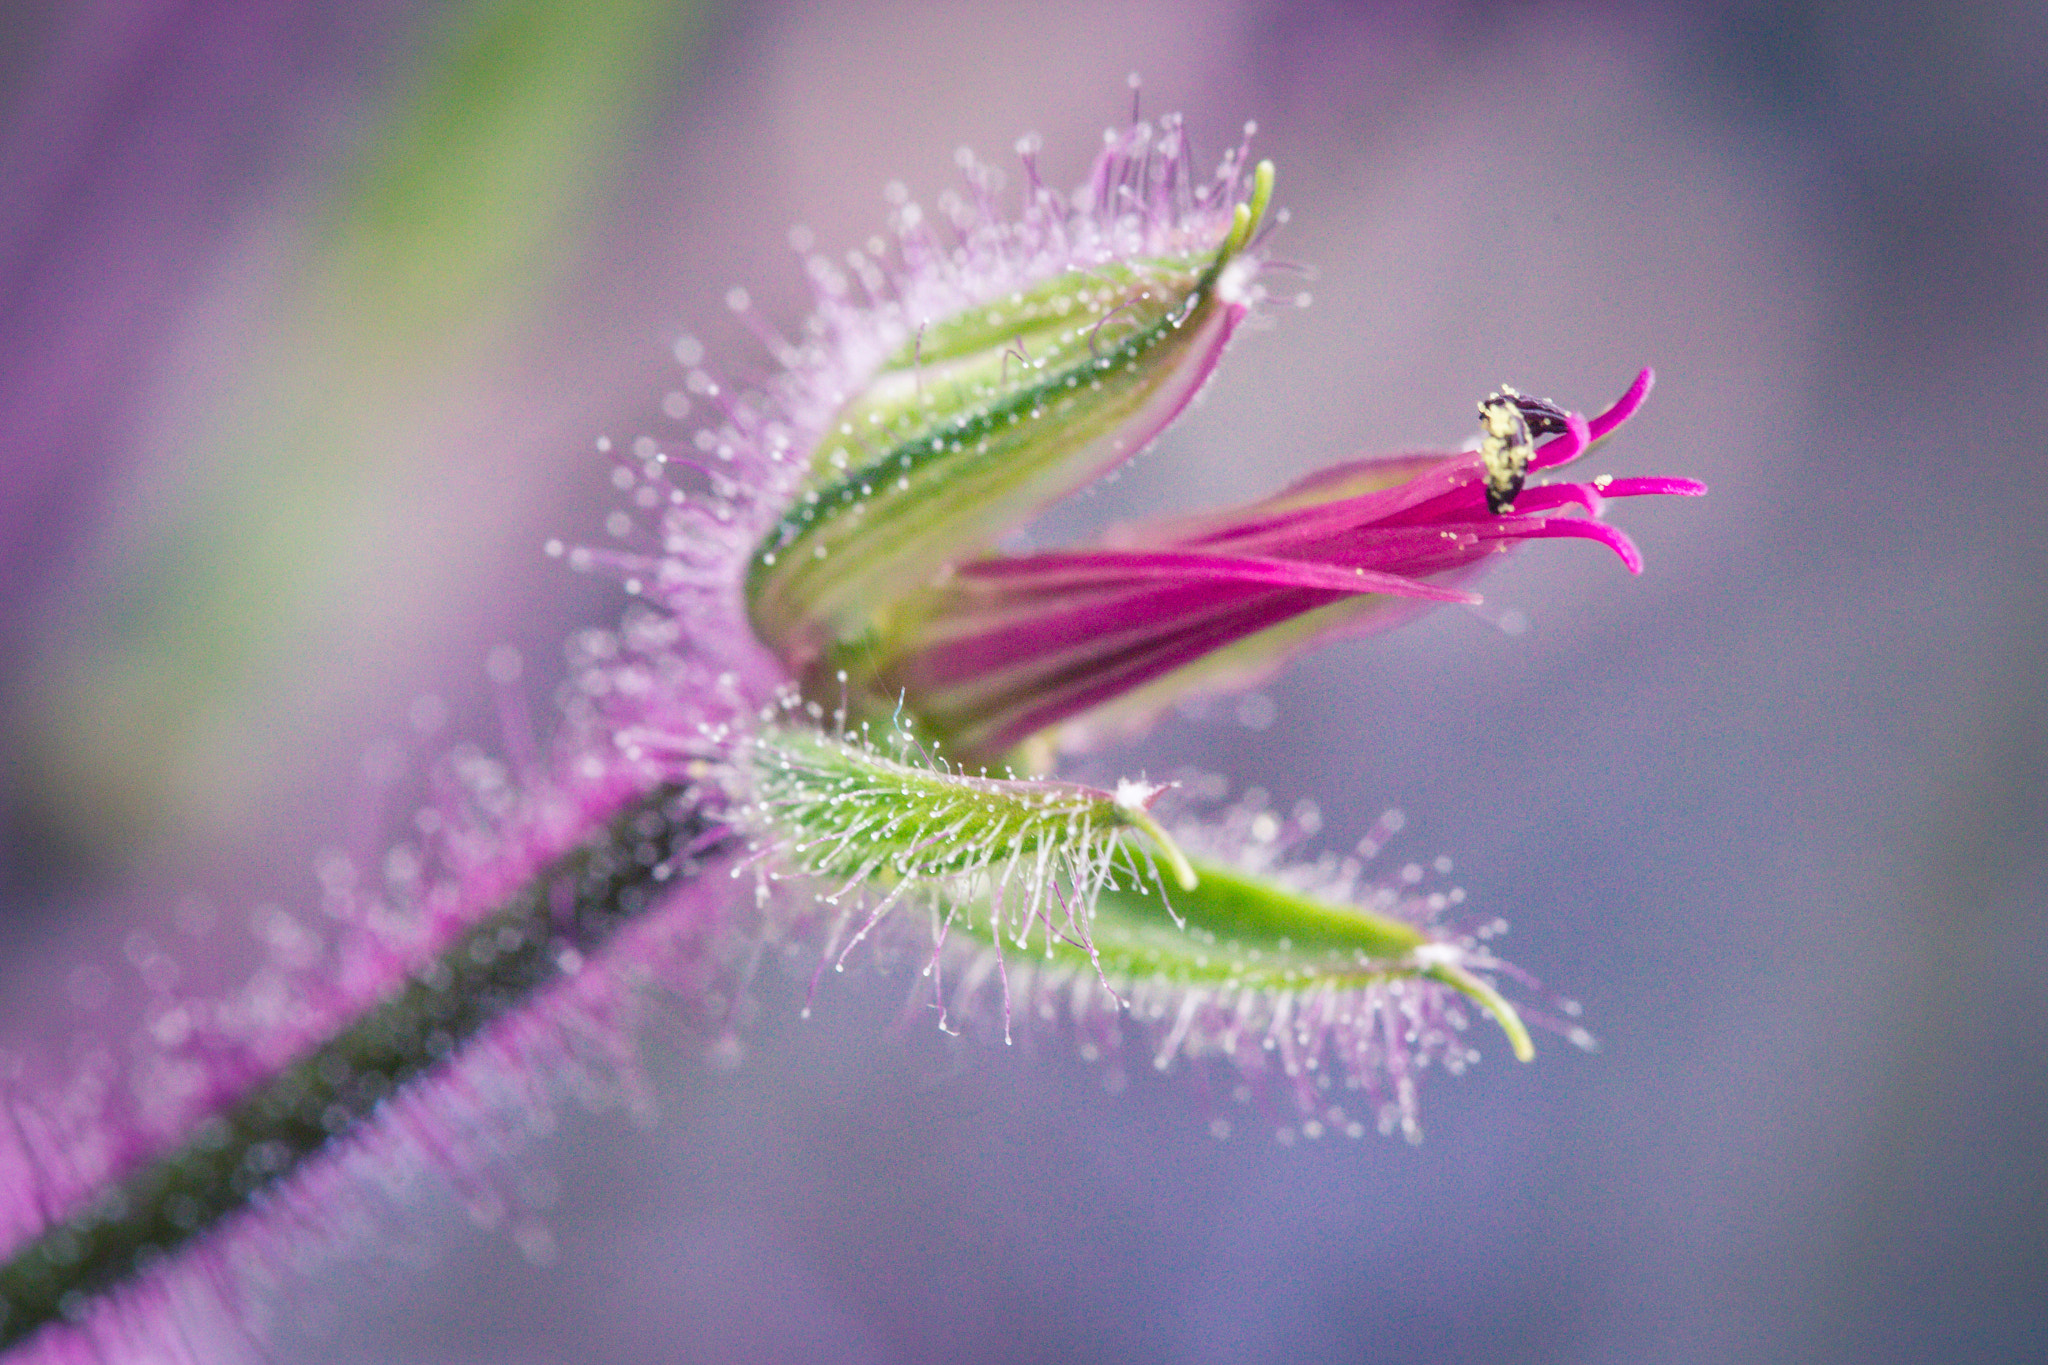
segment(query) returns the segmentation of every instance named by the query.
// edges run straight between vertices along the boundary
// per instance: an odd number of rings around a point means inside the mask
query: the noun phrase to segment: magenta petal
[[[1035,676],[1085,665],[1096,673],[1109,668],[1113,661],[1153,656],[1162,648],[1201,634],[1209,649],[1344,598],[1375,595],[1434,603],[1472,604],[1480,599],[1455,588],[1388,573],[1299,564],[1271,566],[1224,562],[1227,572],[1207,579],[1170,579],[1069,593],[1027,586],[1021,599],[1007,587],[951,613],[918,654],[907,682],[946,687],[972,687],[976,678],[991,678],[1024,668]]]
[[[1607,410],[1591,421],[1590,428],[1590,440],[1600,440],[1630,419],[1651,391],[1655,377],[1653,369],[1646,367],[1638,375],[1627,391]]]
[[[1693,479],[1669,477],[1632,477],[1628,478],[1616,478],[1595,486],[1601,495],[1607,497],[1665,496],[1704,496],[1708,490],[1706,484]]]
[[[1639,551],[1626,534],[1610,524],[1595,520],[1574,517],[1542,519],[1540,529],[1527,533],[1527,538],[1583,538],[1600,542],[1615,551],[1631,574],[1639,575],[1644,567]]]
[[[982,579],[1028,579],[1030,588],[1056,585],[1115,585],[1131,581],[1168,580],[1181,584],[1236,583],[1322,590],[1348,594],[1377,592],[1449,603],[1474,603],[1476,596],[1454,589],[1436,587],[1401,575],[1294,560],[1221,556],[1197,553],[1107,552],[1036,556],[1014,560],[984,560],[962,566],[960,576]]]
[[[1336,531],[1371,524],[1391,524],[1419,518],[1423,508],[1432,508],[1443,498],[1483,503],[1483,494],[1477,491],[1479,476],[1477,456],[1443,456],[1439,465],[1396,487],[1306,506],[1267,511],[1268,504],[1256,504],[1231,520],[1209,519],[1200,534],[1183,543],[1192,546],[1269,551]]]
[[[1602,500],[1609,490],[1590,483],[1569,482],[1526,487],[1517,499],[1516,514],[1527,515],[1569,505],[1577,505],[1596,517],[1601,509]]]
[[[1631,417],[1647,396],[1654,382],[1654,371],[1646,367],[1616,402],[1589,423],[1577,413],[1568,414],[1567,432],[1539,446],[1530,463],[1531,470],[1550,468],[1566,464],[1582,455],[1591,445],[1617,429]]]
[[[932,588],[929,602],[905,617],[902,633],[875,665],[879,696],[909,698],[960,758],[997,758],[1030,737],[1112,705],[1121,724],[1190,690],[1241,686],[1299,650],[1338,636],[1385,628],[1434,603],[1478,601],[1458,585],[1517,542],[1580,537],[1609,547],[1632,574],[1644,567],[1634,543],[1600,518],[1610,498],[1703,493],[1697,481],[1675,478],[1610,478],[1530,484],[1521,491],[1518,512],[1498,516],[1488,509],[1480,456],[1474,452],[1339,464],[1248,507],[1117,529],[1108,544],[1077,551],[975,560]],[[1591,421],[1569,413],[1562,433],[1539,445],[1531,466],[1565,464],[1618,427],[1642,403],[1653,377],[1646,369],[1615,404]],[[1337,608],[1304,628],[1280,629],[1327,608]]]
[[[1560,466],[1572,462],[1585,453],[1592,441],[1588,424],[1581,414],[1573,411],[1566,416],[1566,432],[1538,446],[1528,465],[1531,471]]]
[[[987,712],[986,728],[972,738],[977,746],[1001,752],[1034,734],[1117,699],[1146,684],[1199,661],[1218,650],[1323,603],[1306,594],[1272,594],[1253,604],[1191,628],[1175,630],[1138,648],[1116,651],[1085,666],[1071,666],[1034,678],[1030,685],[1005,688],[1001,701]],[[1407,619],[1412,612],[1397,612],[1392,619]],[[1290,597],[1311,599],[1289,602]]]

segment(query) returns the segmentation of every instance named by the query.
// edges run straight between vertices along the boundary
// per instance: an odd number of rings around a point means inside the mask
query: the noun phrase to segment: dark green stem
[[[17,1250],[0,1271],[0,1351],[23,1342],[54,1321],[79,1319],[95,1299],[181,1251],[249,1207],[255,1196],[287,1178],[365,1124],[397,1091],[444,1068],[484,1026],[529,1002],[684,881],[726,846],[715,815],[675,786],[662,786],[632,802],[591,838],[544,867],[502,906],[458,938],[392,995],[205,1123],[182,1145],[134,1170],[92,1202]]]

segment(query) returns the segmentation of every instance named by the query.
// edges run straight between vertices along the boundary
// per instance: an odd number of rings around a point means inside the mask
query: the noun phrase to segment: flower
[[[1304,861],[1273,818],[1246,806],[1211,821],[1155,815],[1163,787],[1127,778],[1108,789],[982,766],[1050,728],[1134,708],[1430,602],[1470,600],[1455,584],[1491,554],[1532,538],[1600,539],[1637,568],[1632,545],[1597,517],[1604,497],[1701,491],[1683,479],[1521,486],[1525,476],[1575,458],[1634,411],[1649,377],[1594,422],[1496,394],[1478,453],[1342,465],[1242,511],[1130,531],[1094,551],[1004,558],[988,548],[1033,511],[1140,450],[1192,399],[1259,298],[1260,238],[1274,176],[1241,145],[1200,181],[1177,119],[1111,134],[1087,184],[1069,197],[1040,184],[1027,142],[1023,210],[1004,213],[995,172],[968,160],[968,194],[941,202],[939,227],[907,200],[896,207],[894,253],[806,260],[821,301],[800,342],[770,341],[782,369],[760,392],[731,393],[683,344],[691,391],[723,415],[684,452],[638,442],[616,481],[652,525],[635,551],[552,550],[617,575],[637,603],[618,629],[579,635],[551,761],[518,773],[471,750],[447,756],[439,796],[375,874],[337,855],[321,868],[325,908],[343,931],[331,946],[284,918],[267,969],[231,998],[161,1000],[126,1072],[112,1062],[7,1106],[0,1147],[14,1241],[0,1270],[0,1348],[28,1341],[62,1359],[151,1340],[146,1317],[219,1292],[234,1250],[336,1225],[332,1189],[402,1149],[475,1177],[547,1097],[537,1077],[586,1066],[621,1077],[642,981],[700,1001],[730,961],[821,909],[832,963],[912,906],[928,914],[932,984],[942,1014],[1069,1017],[1097,1050],[1134,1018],[1160,1064],[1220,1056],[1250,1083],[1278,1080],[1310,1127],[1364,1131],[1325,1091],[1335,1078],[1368,1092],[1376,1126],[1417,1136],[1413,1073],[1472,1060],[1460,1035],[1476,1005],[1526,1060],[1531,1036],[1495,978],[1518,975],[1486,947],[1495,927],[1445,921],[1460,895],[1367,880],[1362,859]],[[752,869],[754,905],[730,888]]]
[[[903,701],[962,760],[993,759],[1054,727],[1131,728],[1192,691],[1250,685],[1295,653],[1332,638],[1388,628],[1433,605],[1481,600],[1460,586],[1495,557],[1528,540],[1564,537],[1590,538],[1613,549],[1632,574],[1641,572],[1641,558],[1625,534],[1598,518],[1608,498],[1703,494],[1704,486],[1686,478],[1598,478],[1534,486],[1501,512],[1483,451],[1354,461],[1326,469],[1265,500],[1234,510],[1122,528],[1093,549],[975,558],[897,608],[887,628],[839,657],[872,695]],[[1653,374],[1645,369],[1615,404],[1593,420],[1561,415],[1562,432],[1527,458],[1531,472],[1568,465],[1627,421],[1649,392]]]
[[[997,539],[1042,506],[1084,485],[1145,447],[1199,391],[1259,296],[1254,242],[1272,194],[1273,168],[1238,149],[1207,184],[1197,182],[1179,120],[1167,118],[1156,131],[1145,123],[1109,139],[1087,186],[1070,198],[1038,180],[1029,139],[1018,148],[1029,177],[1022,211],[1013,219],[996,209],[999,177],[982,163],[963,159],[972,195],[941,202],[950,245],[914,202],[897,205],[898,269],[855,253],[846,272],[816,254],[805,262],[820,299],[803,345],[772,342],[784,372],[760,402],[731,405],[728,425],[701,442],[749,491],[715,506],[744,527],[745,598],[751,630],[799,675],[901,594]],[[696,529],[673,521],[665,557]],[[692,387],[718,398],[722,386],[699,370]]]

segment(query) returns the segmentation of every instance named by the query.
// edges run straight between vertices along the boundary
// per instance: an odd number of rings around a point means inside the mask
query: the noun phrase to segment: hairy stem
[[[195,1243],[250,1206],[257,1194],[283,1181],[372,1119],[382,1104],[409,1085],[442,1069],[487,1025],[527,1003],[573,970],[578,960],[663,899],[663,893],[689,880],[728,843],[718,816],[681,789],[664,784],[622,809],[603,829],[541,869],[524,887],[411,976],[400,989],[205,1123],[182,1145],[138,1167],[86,1206],[18,1249],[0,1270],[0,1351],[17,1345],[56,1320],[79,1320],[94,1300]]]

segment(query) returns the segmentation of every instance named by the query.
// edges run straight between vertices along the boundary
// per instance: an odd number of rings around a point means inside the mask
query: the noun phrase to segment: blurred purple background
[[[786,328],[805,306],[787,228],[850,247],[880,228],[886,180],[936,195],[964,143],[1001,162],[1019,132],[1044,133],[1049,174],[1074,181],[1140,70],[1149,113],[1179,108],[1212,155],[1252,116],[1292,217],[1274,250],[1315,268],[1239,346],[1200,408],[1129,472],[1048,519],[1046,541],[1128,515],[1248,498],[1332,458],[1464,440],[1474,399],[1503,380],[1594,410],[1652,362],[1661,386],[1602,468],[1705,478],[1710,499],[1616,510],[1650,561],[1640,581],[1580,544],[1531,552],[1487,581],[1488,605],[1316,655],[1270,689],[1278,720],[1252,730],[1226,706],[1100,761],[1125,771],[1195,765],[1320,804],[1341,843],[1399,804],[1402,860],[1450,853],[1471,896],[1512,919],[1512,956],[1585,1004],[1601,1053],[1564,1048],[1427,1087],[1425,1143],[1213,1141],[1195,1084],[1145,1073],[1119,1094],[1058,1044],[1013,1050],[892,1028],[905,981],[848,974],[801,1023],[793,986],[770,975],[738,1069],[712,1068],[688,1036],[652,1039],[661,1123],[571,1113],[532,1158],[556,1183],[554,1263],[538,1266],[428,1190],[403,1248],[351,1258],[277,1297],[276,1360],[302,1362],[1517,1360],[1583,1362],[2021,1360],[2048,1341],[2048,1022],[2037,971],[2048,948],[2048,585],[2039,510],[2048,492],[2048,16],[2040,6],[1068,4],[1022,6],[381,3],[343,8],[129,2],[9,7],[0,28],[0,769],[5,781],[1,1008],[10,1038],[83,1028],[137,926],[169,942],[178,903],[311,905],[314,850],[349,839],[378,740],[496,734],[485,655],[511,643],[544,692],[568,630],[614,616],[617,595],[541,556],[546,538],[597,539],[613,495],[592,440],[679,430],[661,411],[685,332],[742,378],[763,361],[722,300],[735,283]]]

